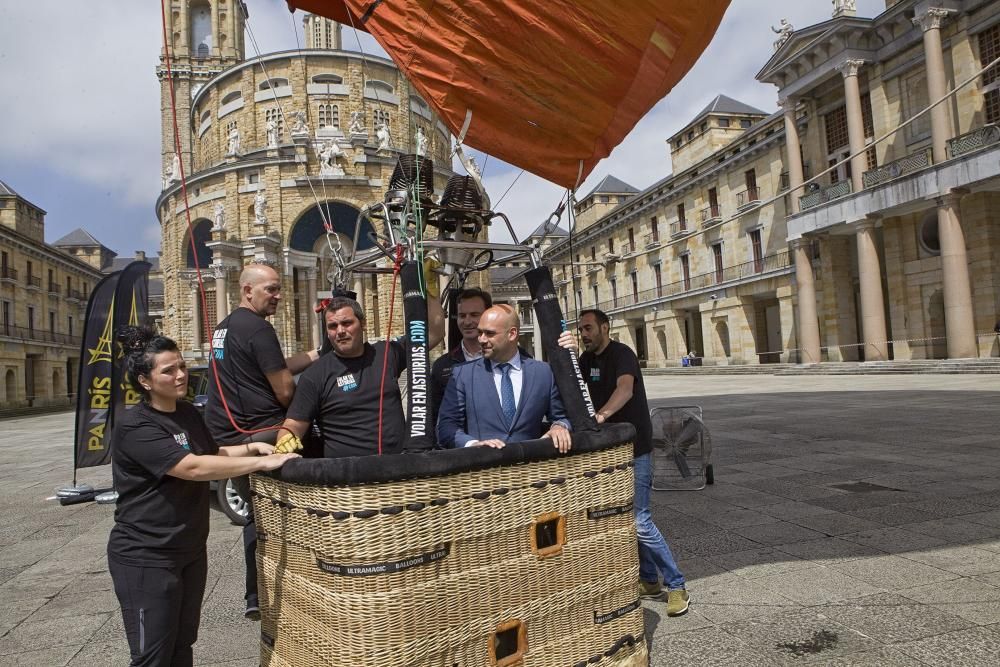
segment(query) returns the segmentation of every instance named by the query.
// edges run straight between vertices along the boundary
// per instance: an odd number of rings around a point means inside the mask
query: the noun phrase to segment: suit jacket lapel
[[[489,360],[483,359],[483,366],[485,370],[483,374],[483,390],[486,392],[482,395],[488,403],[493,406],[495,415],[496,423],[503,429],[505,424],[505,418],[503,414],[499,393],[495,383],[492,364]]]

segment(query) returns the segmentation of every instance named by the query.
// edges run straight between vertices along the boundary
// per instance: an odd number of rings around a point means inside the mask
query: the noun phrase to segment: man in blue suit
[[[483,358],[455,367],[440,407],[437,433],[440,446],[451,448],[474,446],[504,447],[504,443],[549,438],[560,452],[568,451],[571,445],[570,430],[549,364],[520,356],[518,349],[520,321],[511,306],[497,305],[486,310],[481,317],[478,329]],[[547,418],[550,428],[543,434],[543,418]]]

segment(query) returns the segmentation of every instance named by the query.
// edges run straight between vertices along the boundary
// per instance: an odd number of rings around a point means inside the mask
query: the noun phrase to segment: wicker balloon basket
[[[553,456],[549,441],[511,445],[503,450],[442,452],[349,460],[299,461],[274,476],[256,475],[252,481],[259,538],[258,557],[261,604],[261,664],[270,666],[405,667],[571,667],[588,665],[647,666],[642,609],[637,598],[638,564],[632,505],[633,488],[632,445],[618,433],[607,431],[565,456]]]

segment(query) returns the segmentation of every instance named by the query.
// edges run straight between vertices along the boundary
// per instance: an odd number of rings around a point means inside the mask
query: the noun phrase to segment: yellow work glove
[[[423,261],[423,278],[425,285],[427,299],[431,298],[440,299],[440,284],[439,275],[435,270],[442,265],[435,257],[426,257]]]
[[[286,434],[279,438],[275,446],[275,453],[285,454],[288,453],[293,453],[303,449],[303,445],[300,439],[293,433],[287,432]]]

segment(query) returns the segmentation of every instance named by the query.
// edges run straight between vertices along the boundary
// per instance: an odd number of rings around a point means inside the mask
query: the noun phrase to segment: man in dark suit
[[[518,350],[520,321],[516,313],[510,306],[498,305],[486,310],[480,319],[478,329],[483,358],[455,367],[440,407],[438,425],[438,442],[445,447],[487,446],[501,448],[507,443],[549,437],[560,452],[567,452],[571,445],[570,430],[550,367],[546,363],[522,357]],[[550,428],[543,433],[543,418],[547,418]]]
[[[436,426],[439,409],[447,386],[455,366],[476,360],[484,356],[479,341],[478,325],[482,314],[493,305],[490,294],[478,288],[468,288],[460,291],[456,300],[457,322],[462,338],[458,345],[440,357],[433,363],[430,378],[430,398],[431,404],[430,423]],[[517,349],[522,358],[533,357],[522,346]]]

